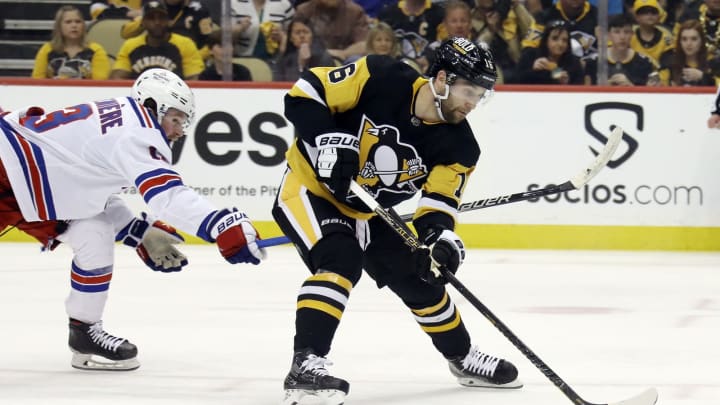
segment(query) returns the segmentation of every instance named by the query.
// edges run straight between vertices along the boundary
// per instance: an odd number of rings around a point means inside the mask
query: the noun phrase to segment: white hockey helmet
[[[156,113],[158,121],[162,121],[169,108],[174,108],[186,114],[187,118],[185,124],[185,128],[189,127],[194,118],[195,110],[195,105],[194,96],[190,88],[182,79],[172,72],[166,69],[158,68],[152,68],[141,73],[132,86],[131,95],[133,99],[143,106],[153,109]]]

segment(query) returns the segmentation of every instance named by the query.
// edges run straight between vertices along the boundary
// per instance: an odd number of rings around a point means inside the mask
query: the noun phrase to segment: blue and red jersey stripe
[[[0,127],[14,150],[23,171],[27,187],[39,218],[42,220],[53,220],[57,218],[51,189],[49,184],[47,171],[44,158],[41,149],[36,145],[26,139],[6,123],[0,120]]]

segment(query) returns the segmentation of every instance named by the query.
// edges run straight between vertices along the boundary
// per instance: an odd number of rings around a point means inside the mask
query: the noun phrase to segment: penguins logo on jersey
[[[360,141],[361,160],[364,164],[360,172],[361,184],[368,186],[376,197],[382,191],[415,194],[418,190],[413,181],[427,176],[427,169],[413,146],[405,143],[401,143],[398,129],[389,125],[377,125],[364,115],[361,126]]]

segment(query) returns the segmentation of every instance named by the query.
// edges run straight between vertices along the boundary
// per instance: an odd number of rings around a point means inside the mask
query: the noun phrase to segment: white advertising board
[[[469,201],[519,192],[568,180],[592,160],[613,125],[620,125],[625,131],[624,139],[610,164],[585,189],[544,198],[536,202],[520,203],[463,213],[462,223],[510,224],[720,227],[720,131],[704,128],[713,95],[706,93],[535,92],[504,90],[496,93],[489,103],[476,109],[469,118],[480,143],[482,154],[475,173],[466,190],[465,201]],[[282,115],[285,89],[207,88],[196,86],[197,108],[196,120],[184,142],[174,145],[176,166],[186,182],[219,206],[238,206],[256,220],[271,221],[270,208],[284,169],[284,154],[293,137],[293,128]],[[78,87],[18,85],[1,85],[0,92],[2,105],[6,110],[35,104],[51,109],[85,101],[129,94],[128,87]],[[129,201],[139,210],[144,209],[141,199],[129,195]],[[410,212],[414,205],[410,201],[397,210],[402,213]]]

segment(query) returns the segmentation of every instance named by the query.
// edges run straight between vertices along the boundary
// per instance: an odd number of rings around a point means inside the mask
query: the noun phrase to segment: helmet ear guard
[[[464,79],[474,84],[482,87],[488,90],[492,90],[497,79],[497,72],[492,54],[488,49],[477,45],[465,38],[457,37],[453,37],[443,42],[436,51],[435,58],[427,73],[431,77],[435,77],[440,70],[444,70],[447,74],[447,82],[450,86],[459,78]]]
[[[195,109],[194,96],[190,88],[182,79],[172,72],[168,70],[159,68],[153,68],[145,71],[138,77],[132,87],[131,94],[132,98],[141,105],[155,112],[160,122],[170,108],[174,108],[186,114],[187,118],[184,125],[188,127],[194,119]]]

